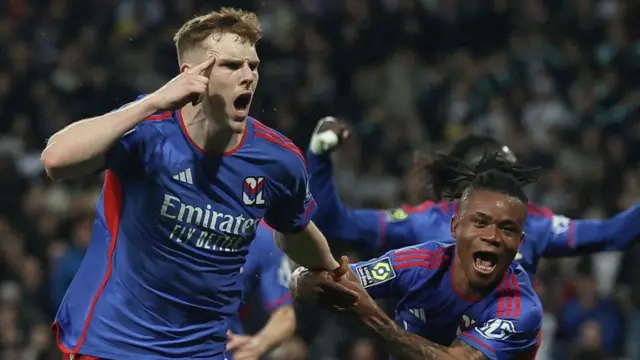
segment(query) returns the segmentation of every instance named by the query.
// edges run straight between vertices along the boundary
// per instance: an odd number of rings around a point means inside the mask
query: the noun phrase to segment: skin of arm
[[[104,165],[105,155],[118,139],[155,112],[157,108],[148,97],[116,111],[100,116],[83,120],[72,124],[59,131],[49,139],[46,147],[41,155],[41,160],[49,177],[55,180],[64,180],[90,174],[100,169]]]
[[[391,319],[378,307],[375,311],[365,316],[361,316],[361,320],[374,332],[383,343],[384,347],[394,359],[399,360],[486,360],[487,358],[483,353],[460,340],[456,339],[450,347],[439,345],[417,335],[408,332],[401,328],[396,322]]]
[[[276,242],[285,254],[289,257],[296,263],[309,269],[318,270],[331,270],[336,269],[339,265],[331,253],[329,246],[325,237],[312,221],[303,230],[297,233],[291,233],[285,234],[276,232]]]
[[[272,313],[266,325],[254,336],[264,350],[267,351],[276,347],[293,335],[296,325],[296,319],[295,312],[292,305],[287,305],[279,308]]]

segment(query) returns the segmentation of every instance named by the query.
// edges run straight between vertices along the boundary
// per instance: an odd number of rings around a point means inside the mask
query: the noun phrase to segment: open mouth
[[[475,270],[482,274],[487,275],[491,274],[496,268],[498,261],[498,257],[495,253],[483,251],[478,251],[473,253],[474,266]]]
[[[235,109],[242,112],[246,111],[250,103],[252,98],[252,94],[250,93],[243,93],[236,98],[233,104],[234,104]]]

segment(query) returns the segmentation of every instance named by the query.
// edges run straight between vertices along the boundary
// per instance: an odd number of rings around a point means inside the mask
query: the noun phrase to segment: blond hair
[[[256,13],[232,8],[224,7],[217,11],[211,12],[207,14],[195,17],[187,22],[178,30],[174,36],[174,41],[179,59],[188,51],[199,45],[210,36],[217,34],[231,33],[237,35],[240,41],[244,42],[248,42],[253,45],[262,37],[262,29]]]

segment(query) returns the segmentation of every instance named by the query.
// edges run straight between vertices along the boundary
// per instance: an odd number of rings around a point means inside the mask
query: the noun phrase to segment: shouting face
[[[202,44],[201,61],[203,61],[208,57],[214,56],[216,60],[212,67],[202,75],[209,77],[208,94],[202,101],[204,113],[209,117],[226,122],[234,130],[243,130],[259,78],[258,71],[259,60],[256,50],[255,45],[232,33],[217,33],[204,40]]]
[[[472,190],[466,200],[466,204],[452,220],[451,231],[456,240],[456,249],[462,268],[468,279],[471,287],[480,290],[493,285],[501,279],[505,271],[516,255],[524,235],[523,230],[527,212],[526,206],[520,199],[504,194],[487,190]]]

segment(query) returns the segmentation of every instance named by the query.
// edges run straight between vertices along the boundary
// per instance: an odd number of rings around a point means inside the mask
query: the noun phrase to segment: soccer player
[[[243,303],[238,313],[232,317],[230,322],[229,341],[227,345],[227,356],[231,355],[233,360],[256,360],[263,354],[279,345],[294,334],[296,323],[296,317],[289,288],[291,270],[288,259],[277,246],[274,240],[275,232],[262,221],[256,232],[256,236],[250,246],[246,262],[241,271],[241,280],[243,284]],[[252,336],[244,335],[242,320],[248,312],[250,304],[255,304],[255,297],[260,298],[263,307],[271,314],[267,323],[257,334]]]
[[[299,150],[284,136],[247,115],[257,85],[259,59],[254,45],[262,33],[256,14],[225,8],[188,21],[175,35],[180,74],[158,90],[110,113],[77,122],[52,135],[41,157],[48,174],[52,179],[69,179],[106,170],[103,192],[98,204],[91,242],[78,272],[69,287],[55,318],[59,348],[71,359],[190,359],[194,358],[223,359],[227,340],[228,319],[238,308],[241,295],[239,272],[261,219],[275,229],[284,252],[296,262],[310,268],[335,269],[339,265],[332,256],[324,237],[310,220],[316,204],[308,189],[304,160]]]
[[[349,277],[360,287],[359,298],[355,305],[345,304],[339,299],[331,303],[331,297],[324,296],[321,301],[352,312],[379,337],[392,357],[397,360],[534,359],[539,345],[539,334],[542,321],[542,307],[523,268],[513,261],[524,236],[524,227],[527,214],[527,197],[520,186],[534,180],[530,169],[507,163],[494,156],[484,157],[474,169],[452,157],[439,155],[429,167],[437,190],[454,198],[461,198],[459,212],[451,218],[449,236],[455,237],[455,244],[433,241],[388,252],[379,258],[350,265]],[[318,284],[317,272],[302,269],[294,271],[291,290],[297,298],[314,298]],[[398,300],[395,323],[377,306],[372,299],[394,298]]]
[[[449,220],[457,211],[458,201],[427,201],[415,207],[406,206],[388,210],[350,209],[341,203],[332,178],[332,167],[329,153],[338,146],[345,137],[345,127],[333,118],[326,118],[320,121],[312,138],[307,157],[311,190],[318,203],[319,210],[313,220],[327,237],[359,244],[372,251],[383,251],[423,243],[433,240],[446,241],[449,230]],[[534,275],[540,257],[553,257],[572,256],[597,252],[622,250],[640,238],[640,205],[636,205],[608,220],[571,219],[554,213],[549,209],[529,203],[525,230],[526,236],[516,258],[530,275]],[[477,162],[485,153],[501,152],[507,161],[516,162],[515,156],[509,148],[489,138],[471,136],[456,144],[449,154],[471,163]]]

